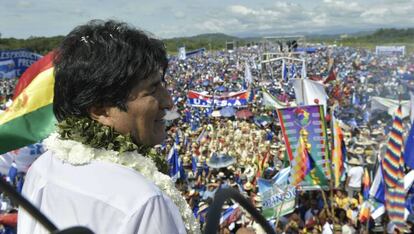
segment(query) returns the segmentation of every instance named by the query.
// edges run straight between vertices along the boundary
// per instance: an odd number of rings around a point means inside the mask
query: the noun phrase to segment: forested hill
[[[220,50],[225,48],[227,41],[237,41],[238,45],[244,45],[249,42],[262,40],[259,38],[240,38],[220,33],[214,33],[210,34],[204,34],[188,37],[180,37],[168,39],[163,39],[169,53],[176,53],[178,48],[185,45],[187,51],[189,51],[200,48],[205,48],[208,50]],[[373,43],[377,44],[390,43],[405,43],[408,45],[414,45],[414,28],[400,29],[391,28],[389,29],[379,29],[372,33],[367,35],[358,35],[340,39],[339,35],[324,39],[314,35],[307,35],[306,37],[310,39],[314,38],[318,40],[318,42],[332,42],[332,39],[337,39],[346,44],[355,44],[356,46],[363,43]],[[63,38],[63,36],[56,36],[52,37],[31,37],[27,39],[4,38],[0,38],[0,50],[4,50],[26,48],[38,53],[44,54],[57,47],[60,42]]]
[[[211,34],[201,34],[196,36],[188,37],[176,37],[178,38],[165,39],[164,42],[166,45],[168,51],[172,52],[177,51],[177,48],[185,46],[187,51],[205,47],[208,50],[219,50],[225,48],[226,42],[229,41],[242,41],[243,39],[221,33],[213,33]]]
[[[369,42],[376,43],[374,42],[385,43],[414,43],[414,28],[400,29],[391,28],[389,29],[379,29],[374,32],[374,33],[367,35],[347,38],[346,40],[353,40],[363,42]]]

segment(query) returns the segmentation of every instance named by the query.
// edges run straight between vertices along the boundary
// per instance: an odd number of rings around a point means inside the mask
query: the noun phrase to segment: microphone
[[[274,230],[263,216],[256,209],[251,203],[250,201],[245,198],[236,190],[232,188],[224,188],[226,189],[221,189],[217,191],[215,195],[212,203],[207,214],[207,218],[206,225],[205,234],[216,233],[218,228],[221,215],[221,210],[223,205],[226,200],[230,199],[230,198],[239,203],[242,207],[246,209],[247,212],[251,214],[254,219],[259,223],[266,233],[275,234],[277,233]]]

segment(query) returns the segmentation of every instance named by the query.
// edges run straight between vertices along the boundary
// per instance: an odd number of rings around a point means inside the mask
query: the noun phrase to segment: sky
[[[0,0],[0,14],[3,18],[0,22],[0,32],[2,37],[27,38],[31,36],[49,36],[66,35],[75,27],[94,19],[113,19],[126,22],[136,27],[149,32],[160,38],[167,38],[196,35],[206,33],[224,33],[236,36],[270,36],[302,33],[319,34],[329,34],[348,33],[373,30],[379,28],[394,27],[401,28],[414,27],[414,0],[293,0],[289,1],[259,0],[127,0]]]

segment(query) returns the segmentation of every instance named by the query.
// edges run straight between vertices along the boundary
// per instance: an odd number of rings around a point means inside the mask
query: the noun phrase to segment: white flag
[[[325,113],[326,115],[327,101],[328,97],[325,91],[325,89],[324,85],[314,81],[307,79],[293,79],[293,85],[295,93],[296,99],[296,103],[299,105],[316,105],[316,104],[325,106],[324,107]]]
[[[250,72],[250,67],[247,61],[246,60],[245,67],[245,79],[246,83],[247,83],[251,84],[253,80],[252,77],[251,70]]]
[[[179,50],[178,56],[180,60],[185,60],[186,58],[186,51],[185,47],[180,47]]]

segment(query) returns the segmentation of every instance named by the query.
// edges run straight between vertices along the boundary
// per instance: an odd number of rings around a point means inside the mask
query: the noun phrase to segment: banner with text
[[[201,93],[193,91],[189,91],[187,95],[187,101],[189,105],[196,107],[211,107],[218,108],[230,106],[233,107],[242,107],[247,106],[249,94],[248,91],[242,91],[231,93],[228,95],[216,96],[208,95]]]
[[[269,180],[258,178],[259,191],[262,195],[262,213],[264,217],[268,220],[276,218],[280,216],[283,216],[290,213],[294,211],[295,209],[296,187],[288,185],[289,186],[276,184],[274,179]]]
[[[7,78],[11,78],[20,77],[25,70],[31,65],[43,56],[29,51],[29,50],[25,49],[19,49],[17,50],[0,50],[0,79]],[[15,77],[10,77],[11,74],[15,75]]]

